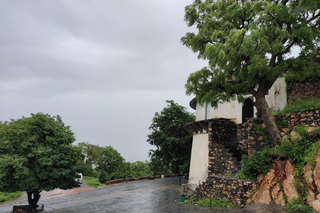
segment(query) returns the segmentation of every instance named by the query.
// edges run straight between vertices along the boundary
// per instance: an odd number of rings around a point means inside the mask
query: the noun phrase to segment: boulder
[[[296,140],[297,139],[302,140],[303,139],[301,135],[295,131],[292,131],[290,134],[291,140]]]

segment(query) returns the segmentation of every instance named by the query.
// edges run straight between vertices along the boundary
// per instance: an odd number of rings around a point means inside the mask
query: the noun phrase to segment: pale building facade
[[[243,103],[239,103],[236,98],[236,97],[229,101],[218,105],[217,107],[212,107],[208,104],[200,105],[194,98],[190,103],[191,107],[196,110],[196,121],[190,125],[195,128],[192,128],[193,140],[188,183],[193,190],[200,184],[206,180],[208,175],[208,157],[209,149],[208,151],[209,135],[208,130],[210,123],[216,119],[230,119],[237,124],[240,124],[251,118],[256,116],[256,110],[253,104],[255,100],[253,96],[248,95]],[[281,110],[287,105],[287,96],[285,78],[278,78],[266,96],[267,103],[273,112]]]

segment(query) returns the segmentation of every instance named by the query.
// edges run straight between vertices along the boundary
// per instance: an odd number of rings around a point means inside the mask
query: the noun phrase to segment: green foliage
[[[320,138],[320,126],[312,132],[312,136],[315,138]]]
[[[99,177],[99,173],[100,174],[104,173],[106,180],[110,180],[120,178],[126,177],[129,172],[130,168],[124,161],[124,159],[117,150],[110,146],[102,147],[98,145],[93,145],[86,142],[82,142],[78,144],[84,156],[85,156],[84,161],[83,171],[86,176],[90,175],[92,176]]]
[[[198,58],[208,60],[208,66],[190,75],[185,86],[187,95],[195,95],[199,104],[209,103],[214,107],[220,102],[228,101],[236,93],[238,100],[243,100],[245,95],[252,94],[255,98],[255,106],[265,122],[269,133],[279,133],[277,126],[273,124],[273,119],[267,106],[265,96],[277,78],[281,77],[287,72],[293,72],[297,75],[303,75],[308,69],[314,69],[318,64],[312,62],[319,52],[320,46],[320,30],[319,26],[320,18],[318,9],[320,5],[320,0],[296,1],[249,1],[225,0],[206,1],[202,0],[194,0],[192,4],[185,7],[185,20],[188,26],[195,26],[197,31],[188,33],[180,39],[184,45],[190,48],[193,52],[198,53]],[[272,146],[279,145],[279,134],[269,134]],[[299,56],[295,58],[291,53],[293,47],[299,47]]]
[[[8,122],[0,123],[0,190],[5,192],[26,191],[37,191],[44,190],[49,191],[58,188],[71,188],[74,184],[75,175],[79,168],[79,162],[81,162],[82,156],[79,150],[72,145],[75,139],[73,134],[69,126],[65,126],[60,116],[51,116],[47,114],[37,113],[30,117],[26,117]]]
[[[301,126],[294,126],[292,130],[296,132],[304,139],[308,138],[309,137],[309,133],[307,131],[305,127]]]
[[[308,194],[307,189],[307,184],[304,178],[300,177],[296,177],[296,181],[294,182],[294,186],[297,191],[298,194],[301,201],[301,202],[306,203],[306,199]]]
[[[301,111],[309,110],[320,109],[320,98],[312,98],[308,99],[299,99],[286,105],[286,107],[282,110],[278,112],[275,113],[275,115],[285,114],[290,113]]]
[[[262,127],[262,125],[260,124],[255,123],[253,124],[257,132],[261,135],[262,135],[265,145],[264,143],[264,147],[269,148],[271,147],[271,144],[269,136],[266,128]],[[257,120],[259,119],[255,119],[253,120]]]
[[[278,153],[282,153],[287,154],[295,165],[296,167],[294,174],[297,177],[303,174],[303,167],[305,166],[305,162],[304,160],[307,153],[308,149],[312,144],[312,141],[308,140],[296,140],[289,142],[291,141],[284,140],[279,147],[275,148],[275,152]]]
[[[310,137],[308,133],[305,129],[304,127],[294,127],[293,130],[297,132],[301,137],[302,135],[302,140],[298,139],[297,139],[290,141],[284,140],[282,141],[280,146],[274,149],[275,153],[282,153],[287,154],[295,165],[296,167],[294,174],[297,178],[303,174],[303,168],[308,161],[311,165],[314,165],[314,161],[317,155],[320,146],[319,142],[315,142],[314,138]]]
[[[300,199],[293,199],[293,201],[292,202],[287,204],[287,210],[290,212],[298,212],[311,213],[313,212],[313,208],[311,206],[307,206],[302,199],[298,198]]]
[[[122,166],[122,163],[124,163],[124,159],[120,154],[120,153],[110,146],[106,146],[108,147],[102,147],[100,151],[102,151],[99,153],[101,153],[97,161],[98,169],[105,172],[109,173],[109,174],[115,171]]]
[[[104,184],[104,182],[105,184],[107,180],[106,173],[103,171],[101,171],[99,175],[99,179],[98,177],[100,183]]]
[[[251,156],[244,155],[243,154],[241,164],[242,162],[242,168],[240,172],[236,175],[236,177],[244,179],[255,180],[257,180],[257,176],[260,174],[264,173],[264,174],[268,173],[271,165],[270,154],[270,150],[271,149],[267,148],[259,152],[254,151]]]
[[[0,192],[0,203],[6,202],[17,199],[18,198],[22,196],[22,192]]]
[[[305,162],[309,163],[313,168],[315,165],[315,160],[318,154],[320,147],[320,141],[316,141],[318,142],[313,143],[309,149],[308,148],[307,155],[305,157]]]
[[[191,153],[192,137],[184,128],[185,124],[189,123],[194,121],[194,115],[186,111],[186,108],[179,105],[173,101],[167,101],[167,106],[160,113],[156,112],[151,124],[149,128],[151,132],[148,136],[147,142],[152,145],[156,146],[156,150],[150,150],[149,154],[151,158],[151,162],[150,165],[153,171],[158,172],[163,172],[184,173],[188,172],[190,160]]]
[[[205,198],[201,199],[195,203],[198,205],[208,207],[223,207],[234,208],[235,206],[235,204],[228,200],[220,197],[217,195],[213,195],[215,196],[211,196],[211,198]]]
[[[281,118],[277,118],[276,121],[276,123],[278,127],[280,130],[284,128],[287,128],[288,126],[287,122],[283,119]]]
[[[319,1],[315,0],[296,2],[298,1],[248,1],[244,2],[232,0],[226,5],[224,0],[210,1],[200,1],[196,0],[190,5],[185,7],[185,20],[189,26],[194,26],[198,29],[196,33],[188,33],[181,39],[182,43],[198,54],[198,57],[209,61],[209,66],[190,75],[186,85],[187,94],[195,94],[199,103],[210,102],[213,106],[220,100],[228,100],[235,93],[241,96],[248,92],[253,93],[253,88],[258,85],[258,89],[272,85],[275,80],[287,70],[298,70],[303,73],[314,65],[312,62],[319,47],[319,30],[316,26],[319,22],[319,17],[307,16],[303,14],[317,14],[316,10],[319,8]],[[299,61],[286,56],[295,45],[301,48]]]
[[[152,176],[153,174],[149,165],[150,164],[146,162],[136,161],[138,162],[131,163],[130,167],[131,171],[131,176],[134,178],[149,176]]]
[[[96,187],[106,186],[106,184],[104,183],[100,183],[99,179],[94,177],[84,176],[83,177],[84,183],[91,187],[98,188]]]

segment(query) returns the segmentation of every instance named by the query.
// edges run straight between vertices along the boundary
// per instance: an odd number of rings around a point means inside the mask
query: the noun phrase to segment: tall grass
[[[96,188],[101,186],[105,186],[107,184],[104,184],[100,183],[98,178],[86,176],[83,176],[84,183],[91,187],[92,187]]]
[[[309,110],[320,109],[320,98],[313,98],[311,99],[301,99],[297,100],[294,102],[289,103],[284,109],[275,113],[275,115],[285,114],[300,111]]]
[[[11,201],[16,199],[20,197],[21,195],[22,197],[22,192],[16,192],[10,193],[4,192],[0,192],[0,203]]]

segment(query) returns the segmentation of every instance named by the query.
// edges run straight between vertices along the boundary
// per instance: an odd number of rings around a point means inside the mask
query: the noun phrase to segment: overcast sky
[[[70,126],[76,137],[76,142],[87,142],[104,146],[112,146],[129,162],[148,160],[148,151],[155,148],[146,142],[150,124],[155,112],[160,112],[166,105],[165,100],[173,100],[193,112],[189,106],[190,96],[186,96],[184,86],[189,74],[202,68],[206,63],[197,59],[197,55],[181,44],[180,39],[187,32],[191,30],[184,21],[184,7],[192,3],[193,0],[48,0],[1,0],[0,6],[0,121],[28,117],[33,113],[41,112],[61,116],[64,123]]]

